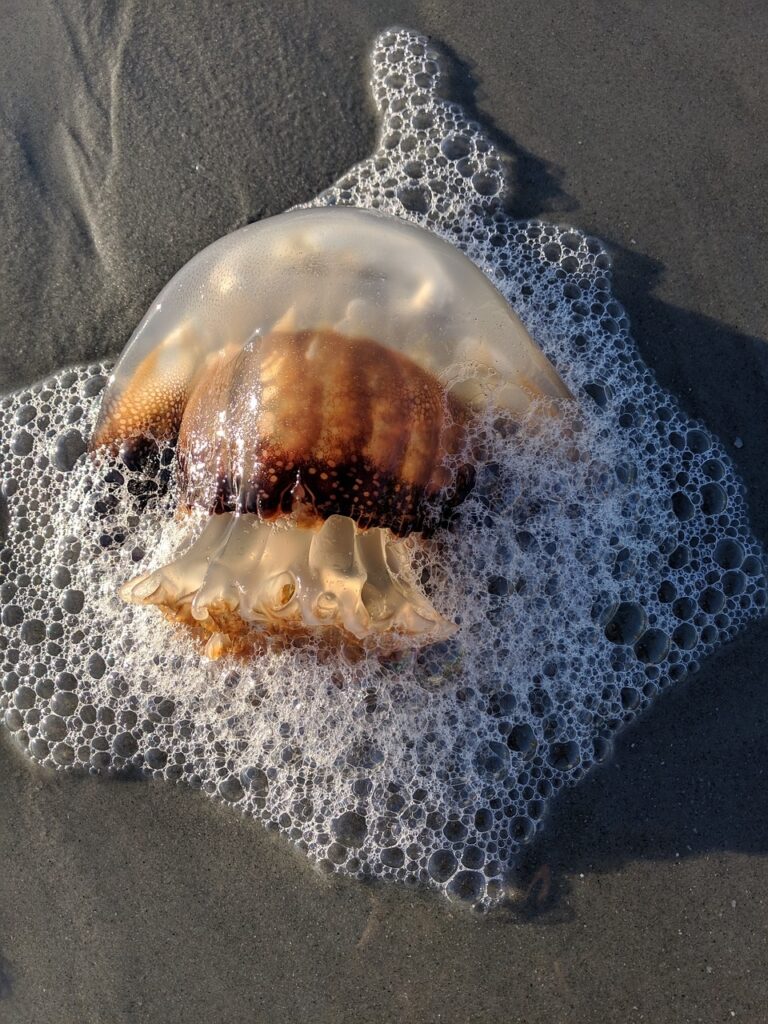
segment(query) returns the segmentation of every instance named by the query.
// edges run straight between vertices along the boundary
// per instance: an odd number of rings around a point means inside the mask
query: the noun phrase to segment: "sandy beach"
[[[117,355],[158,289],[197,251],[227,232],[311,198],[373,149],[376,122],[368,90],[368,53],[377,31],[403,23],[430,35],[456,63],[453,92],[512,157],[509,209],[514,216],[570,224],[605,241],[614,256],[614,293],[629,311],[637,344],[662,385],[721,438],[745,482],[755,536],[768,543],[768,336],[765,148],[758,131],[768,100],[763,43],[768,17],[757,3],[602,4],[388,3],[194,4],[7,3],[0,74],[1,218],[6,257],[0,263],[0,389],[8,391],[71,364]],[[35,766],[0,730],[0,1020],[15,1024],[55,1020],[85,1024],[193,1021],[433,1022],[557,1021],[761,1022],[768,1004],[768,705],[765,694],[768,622],[763,618],[665,696],[617,742],[615,757],[559,799],[520,869],[520,906],[481,917],[428,893],[323,877],[286,840],[183,787],[53,773]]]

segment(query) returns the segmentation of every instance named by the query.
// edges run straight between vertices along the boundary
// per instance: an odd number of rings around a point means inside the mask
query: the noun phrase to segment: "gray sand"
[[[2,234],[6,254],[0,269],[0,387],[13,387],[71,363],[118,352],[160,285],[202,246],[239,226],[308,198],[372,148],[374,122],[366,86],[368,49],[377,30],[397,21],[429,33],[464,62],[456,88],[514,156],[512,212],[573,224],[608,241],[615,255],[615,292],[628,308],[640,348],[661,381],[723,438],[748,486],[755,532],[768,542],[766,232],[766,151],[760,128],[768,104],[764,52],[768,15],[759,3],[492,3],[336,3],[114,5],[92,2],[6,0],[0,79]],[[616,757],[560,801],[522,869],[520,911],[480,918],[420,893],[323,879],[287,843],[184,788],[56,775],[37,769],[0,733],[0,1018],[3,1022],[276,1021],[763,1021],[768,1003],[768,808],[765,675],[768,627],[764,620],[667,696],[617,744]]]

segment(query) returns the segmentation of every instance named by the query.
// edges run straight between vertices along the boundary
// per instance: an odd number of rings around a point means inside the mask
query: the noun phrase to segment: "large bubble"
[[[579,415],[572,423],[525,421],[515,431],[482,424],[487,461],[451,525],[413,554],[425,592],[461,629],[444,643],[387,657],[311,640],[267,646],[259,657],[206,662],[191,637],[175,625],[120,602],[116,592],[124,579],[174,558],[201,526],[194,515],[178,523],[174,452],[169,446],[141,470],[104,453],[94,462],[85,452],[109,366],[75,368],[3,399],[0,409],[2,610],[0,715],[21,745],[45,765],[105,772],[135,771],[200,788],[284,833],[327,872],[428,884],[456,898],[486,907],[504,896],[506,870],[543,820],[550,797],[609,755],[615,732],[765,608],[764,557],[750,534],[742,488],[720,443],[658,387],[629,337],[627,315],[612,295],[608,255],[600,243],[571,229],[511,220],[503,213],[503,156],[459,106],[441,99],[442,59],[423,36],[400,30],[383,33],[373,52],[373,88],[382,123],[377,151],[316,200],[314,205],[347,204],[382,210],[428,227],[464,250],[506,297],[579,401]]]

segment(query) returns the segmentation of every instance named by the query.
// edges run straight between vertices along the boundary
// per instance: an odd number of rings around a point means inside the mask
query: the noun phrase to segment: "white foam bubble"
[[[462,621],[458,636],[440,646],[387,659],[304,646],[270,649],[254,661],[205,662],[188,634],[144,609],[126,606],[116,597],[119,584],[142,568],[162,564],[184,547],[199,524],[174,522],[173,450],[143,473],[103,459],[95,465],[84,452],[109,366],[71,369],[2,400],[2,601],[0,714],[30,755],[57,768],[88,766],[94,773],[133,770],[202,788],[284,832],[326,871],[427,883],[485,907],[502,897],[506,865],[533,834],[552,795],[608,755],[615,732],[765,607],[762,556],[749,531],[742,488],[719,442],[658,387],[631,342],[626,314],[612,295],[608,256],[600,243],[573,230],[508,219],[502,211],[502,156],[459,106],[440,99],[441,57],[421,35],[393,29],[376,40],[372,83],[382,122],[380,147],[314,203],[369,206],[424,224],[464,249],[507,297],[579,400],[579,420],[566,427],[529,423],[512,436],[487,429],[490,460],[453,524],[425,547],[412,540],[425,587],[441,613]]]

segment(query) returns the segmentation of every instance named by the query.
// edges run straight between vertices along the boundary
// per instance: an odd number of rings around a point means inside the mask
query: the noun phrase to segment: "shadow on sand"
[[[614,871],[634,859],[675,859],[728,850],[747,854],[768,853],[768,765],[765,741],[768,719],[764,665],[768,636],[766,619],[754,623],[740,638],[707,659],[700,671],[660,696],[647,712],[616,738],[613,758],[556,798],[544,825],[518,863],[513,882],[515,918],[559,922],[571,916],[567,898],[573,876]],[[763,544],[768,540],[768,506],[762,452],[768,451],[768,417],[757,417],[748,389],[760,390],[768,379],[768,345],[760,338],[747,336],[709,318],[660,301],[654,293],[666,269],[661,262],[617,244],[600,233],[612,256],[613,294],[628,310],[634,339],[661,386],[673,393],[687,414],[704,422],[726,445],[747,487],[752,527]],[[564,189],[565,171],[522,147],[475,105],[476,80],[469,65],[443,46],[449,70],[444,96],[458,101],[509,158],[507,213],[515,219],[539,219],[564,225],[580,203]],[[744,362],[743,389],[724,389],[722,365]],[[749,454],[732,444],[739,437],[750,437]],[[763,381],[746,381],[756,363]],[[687,394],[687,382],[696,379],[696,397]]]

